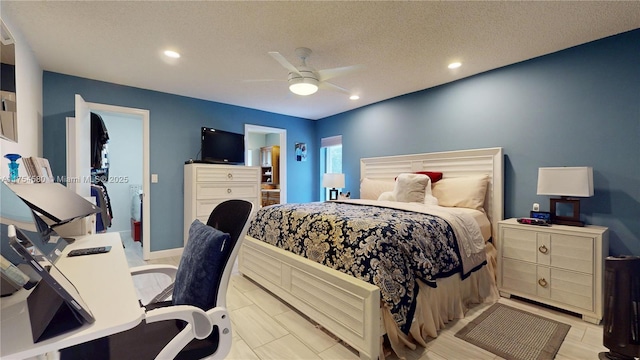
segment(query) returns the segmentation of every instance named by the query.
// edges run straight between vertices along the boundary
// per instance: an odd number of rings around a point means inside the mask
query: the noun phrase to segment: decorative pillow
[[[176,275],[172,297],[173,305],[195,305],[205,311],[215,307],[215,294],[219,285],[226,264],[226,260],[232,250],[230,235],[204,224],[196,218],[191,225],[189,231],[189,239],[184,249]]]
[[[391,181],[380,180],[376,180],[365,178],[361,181],[360,188],[360,199],[368,199],[375,200],[379,198],[380,194],[387,191],[393,191],[395,186],[395,182]]]
[[[413,173],[416,174],[423,174],[429,176],[432,184],[442,179],[444,173],[440,172],[421,171],[417,171]],[[396,178],[393,180],[397,180],[397,176]]]
[[[441,172],[420,171],[419,171],[416,172],[416,174],[423,174],[429,176],[430,180],[431,178],[431,183],[433,184],[437,182],[443,178],[443,173]]]
[[[453,207],[462,207],[484,211],[484,202],[488,184],[488,175],[482,175],[478,176],[474,176],[450,178],[444,178],[432,186],[432,193],[438,200],[440,206]]]
[[[382,201],[396,201],[393,191],[388,191],[386,192],[381,193],[377,200]]]
[[[438,199],[432,195],[432,187],[431,185],[433,181],[430,177],[430,181],[425,188],[425,190],[424,203],[428,205],[439,205]]]
[[[398,176],[396,182],[393,192],[396,201],[403,202],[413,202],[424,203],[425,197],[425,193],[427,185],[430,185],[430,179],[427,175],[421,174],[403,173]]]

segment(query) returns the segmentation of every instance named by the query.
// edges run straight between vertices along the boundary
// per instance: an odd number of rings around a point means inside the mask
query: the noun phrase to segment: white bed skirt
[[[467,279],[461,280],[460,276],[456,275],[436,280],[437,288],[432,288],[419,281],[419,290],[414,318],[408,335],[400,332],[387,308],[382,309],[384,326],[392,349],[400,359],[404,359],[406,347],[412,350],[418,345],[426,346],[426,339],[431,338],[437,338],[439,330],[443,329],[451,320],[464,318],[466,312],[471,304],[477,304],[485,302],[494,302],[498,300],[499,294],[496,286],[495,269],[496,251],[492,244],[488,243],[486,248],[488,265],[471,274]]]
[[[362,359],[384,359],[382,337],[386,332],[392,349],[403,360],[407,348],[415,349],[417,345],[426,346],[426,339],[437,337],[438,333],[450,320],[463,318],[470,304],[496,301],[499,297],[495,279],[496,249],[487,242],[487,255],[488,265],[474,272],[463,281],[458,274],[437,280],[435,289],[420,282],[414,318],[408,335],[401,332],[387,307],[380,307],[379,289],[375,286],[271,245],[247,236],[241,250],[239,258],[239,271],[258,283],[356,349]]]

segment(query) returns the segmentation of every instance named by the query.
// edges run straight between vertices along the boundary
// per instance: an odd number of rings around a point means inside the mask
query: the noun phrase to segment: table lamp
[[[593,180],[593,171],[592,167],[545,167],[538,170],[537,195],[545,195],[560,196],[560,198],[550,198],[550,210],[553,223],[575,226],[584,226],[584,222],[580,221],[580,200],[574,197],[590,197],[594,195]]]
[[[324,188],[331,188],[329,192],[329,200],[337,200],[338,196],[338,192],[337,188],[344,188],[345,184],[345,178],[344,174],[340,173],[323,173],[323,179],[322,183]]]

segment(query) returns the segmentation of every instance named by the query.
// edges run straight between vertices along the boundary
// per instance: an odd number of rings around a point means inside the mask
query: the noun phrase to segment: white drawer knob
[[[548,285],[547,281],[543,278],[542,278],[538,280],[538,284],[543,287],[546,287]]]
[[[234,178],[233,177],[233,174],[232,173],[228,173],[227,177],[230,179]]]
[[[543,245],[539,247],[539,251],[544,254],[546,254],[548,252],[548,248],[544,245]]]
[[[227,191],[228,194],[231,194],[232,190],[233,189],[228,188]]]

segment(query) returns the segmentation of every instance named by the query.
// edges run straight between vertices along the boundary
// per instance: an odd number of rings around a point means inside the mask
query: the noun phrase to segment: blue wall
[[[610,227],[610,253],[640,255],[640,45],[640,29],[614,36],[433,88],[388,100],[319,121],[317,138],[343,134],[343,167],[347,180],[346,189],[358,196],[359,182],[359,159],[364,157],[503,146],[505,154],[505,217],[526,217],[534,202],[540,203],[542,210],[549,210],[549,197],[536,195],[537,169],[546,166],[593,166],[595,196],[581,200],[582,219],[588,223]]]
[[[46,72],[44,76],[44,156],[50,159],[55,175],[62,175],[65,171],[64,117],[73,115],[73,95],[77,93],[92,102],[147,109],[151,110],[151,172],[159,174],[160,182],[151,186],[153,251],[181,246],[183,189],[182,166],[185,159],[195,157],[199,147],[199,126],[209,126],[242,133],[246,123],[287,129],[287,147],[292,150],[296,142],[307,142],[309,158],[307,162],[296,162],[290,150],[288,154],[288,202],[305,202],[319,199],[319,144],[321,138],[343,134],[343,168],[347,181],[346,190],[358,197],[359,159],[364,157],[501,146],[505,152],[505,217],[527,216],[533,202],[541,203],[542,210],[548,210],[548,197],[536,195],[537,168],[545,166],[592,166],[594,170],[595,196],[582,200],[583,221],[610,227],[610,253],[640,255],[640,49],[640,29],[629,32],[422,91],[402,96],[314,122],[250,109]]]
[[[287,148],[294,149],[295,142],[304,142],[316,148],[315,133],[316,122],[308,120],[224,104],[97,81],[44,71],[43,82],[43,154],[49,161],[55,176],[66,175],[66,149],[65,118],[74,116],[74,94],[80,94],[88,102],[144,109],[150,110],[150,172],[158,174],[159,182],[150,184],[151,223],[152,251],[181,247],[183,243],[183,162],[190,158],[196,158],[200,147],[200,127],[206,126],[244,134],[244,124],[250,124],[287,129]],[[313,159],[306,162],[296,162],[292,150],[287,155],[288,197],[289,202],[308,202],[318,196],[310,190],[318,186],[316,178],[312,176],[314,170],[318,168],[318,161]]]

